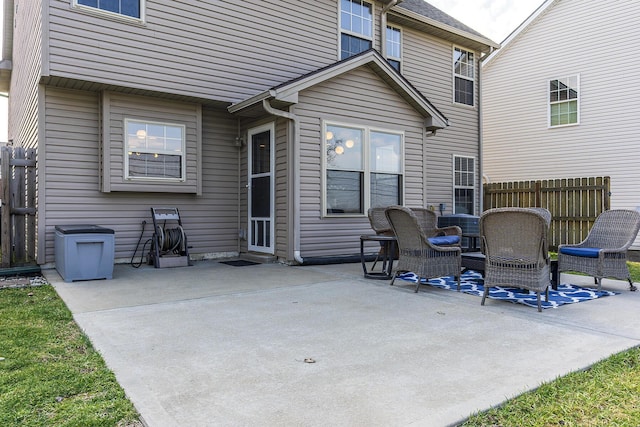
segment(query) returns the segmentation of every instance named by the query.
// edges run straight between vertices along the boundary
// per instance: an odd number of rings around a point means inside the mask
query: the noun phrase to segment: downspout
[[[291,187],[293,202],[292,206],[293,210],[289,212],[289,216],[293,221],[293,245],[294,243],[293,254],[294,260],[301,265],[305,262],[300,253],[300,184],[300,172],[299,168],[300,162],[299,138],[300,132],[300,125],[298,117],[292,113],[274,108],[267,99],[262,99],[262,105],[265,111],[270,114],[279,117],[285,118],[291,121],[293,125],[293,131],[291,149],[291,154],[289,158],[290,166],[288,169],[290,171],[289,178],[291,183]]]
[[[482,180],[483,174],[483,130],[482,121],[483,117],[482,112],[482,92],[481,75],[481,60],[478,63],[478,113],[479,149],[479,158],[478,156],[479,172],[478,176],[479,182],[479,207],[480,211],[479,214],[481,214],[483,210],[483,192],[484,192]]]
[[[381,45],[381,50],[380,48],[381,55],[385,58],[387,57],[386,46],[386,36],[387,16],[387,12],[394,6],[403,0],[392,0],[382,8],[380,19]]]

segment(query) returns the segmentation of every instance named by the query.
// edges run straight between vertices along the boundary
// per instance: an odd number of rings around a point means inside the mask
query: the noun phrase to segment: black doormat
[[[239,267],[255,265],[257,265],[261,263],[251,261],[243,260],[232,260],[230,261],[221,261],[221,263],[232,266]]]

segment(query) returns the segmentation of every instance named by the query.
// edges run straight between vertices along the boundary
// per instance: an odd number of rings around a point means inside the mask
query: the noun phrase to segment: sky
[[[426,0],[432,5],[495,42],[500,43],[541,5],[544,0]]]

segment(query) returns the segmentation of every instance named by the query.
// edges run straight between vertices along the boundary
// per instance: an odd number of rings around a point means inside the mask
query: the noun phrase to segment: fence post
[[[2,205],[0,209],[1,223],[0,228],[1,232],[0,239],[0,243],[2,254],[0,265],[3,267],[10,267],[11,263],[11,210],[10,193],[11,171],[10,162],[11,152],[9,147],[2,147],[0,154],[0,171],[2,178],[3,185],[2,192]]]

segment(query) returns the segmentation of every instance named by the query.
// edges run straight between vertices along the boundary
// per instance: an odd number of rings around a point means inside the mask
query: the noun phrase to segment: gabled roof
[[[231,105],[227,110],[231,113],[240,113],[262,104],[263,100],[275,101],[280,109],[297,103],[299,92],[306,89],[360,67],[368,66],[383,80],[399,94],[411,106],[425,117],[429,117],[431,123],[426,127],[432,130],[445,128],[448,124],[448,119],[420,92],[405,78],[398,72],[373,48],[357,55],[353,56],[281,84],[243,101]]]
[[[545,0],[541,5],[512,32],[508,35],[502,43],[502,49],[493,52],[483,59],[481,65],[484,66],[488,65],[497,56],[502,52],[517,38],[542,14],[557,0]]]
[[[395,20],[399,20],[401,24],[417,28],[422,31],[426,31],[442,38],[447,39],[481,52],[490,52],[491,50],[500,48],[500,45],[423,0],[400,0],[397,5],[391,8],[390,21]]]

